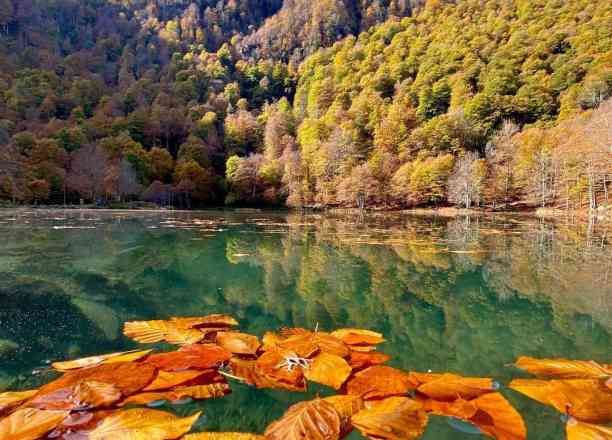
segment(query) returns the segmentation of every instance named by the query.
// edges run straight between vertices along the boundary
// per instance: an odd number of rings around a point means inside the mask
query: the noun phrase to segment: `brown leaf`
[[[52,364],[53,368],[59,371],[67,371],[84,368],[88,368],[99,365],[104,364],[127,362],[137,361],[148,355],[153,350],[145,350],[143,351],[131,351],[108,354],[83,358],[77,360],[61,362],[56,362]]]
[[[226,432],[206,432],[204,433],[188,434],[182,440],[265,440],[264,436],[248,433]]]
[[[141,343],[153,343],[165,341],[171,344],[182,345],[194,344],[204,339],[205,335],[204,333],[193,328],[183,327],[172,321],[152,320],[154,321],[142,321],[126,322],[124,325],[124,334],[134,340]]]
[[[46,411],[33,408],[24,408],[16,411],[4,419],[0,420],[0,439],[7,440],[37,440],[52,430],[61,423],[63,419],[67,417],[69,413],[68,411]]]
[[[0,393],[0,417],[8,413],[19,406],[24,402],[34,396],[37,392],[37,390],[27,390],[29,391],[14,392],[10,392]]]
[[[238,378],[247,384],[256,386],[258,388],[283,389],[291,391],[305,391],[306,387],[303,375],[298,374],[296,378],[297,382],[284,382],[271,376],[264,374],[258,366],[256,360],[245,360],[237,358],[233,358],[230,360],[230,364],[232,371],[232,375]]]
[[[156,372],[155,367],[146,363],[111,363],[89,368],[70,371],[58,379],[40,388],[35,396],[27,404],[28,406],[47,405],[54,401],[59,402],[62,398],[62,394],[66,396],[74,391],[76,386],[85,382],[102,384],[114,386],[123,396],[128,396],[142,389],[152,382]],[[110,393],[110,387],[104,391]]]
[[[171,318],[171,321],[180,327],[189,328],[196,328],[211,327],[224,328],[235,326],[239,324],[233,317],[223,314],[214,314],[202,317],[186,317],[188,318],[181,317],[179,318],[175,317]]]
[[[335,440],[339,439],[341,428],[341,421],[340,416],[332,404],[320,399],[316,399],[311,401],[303,402],[294,405],[289,408],[282,418],[270,424],[265,432],[265,437],[269,440]]]
[[[124,406],[129,404],[144,405],[153,402],[166,400],[171,402],[180,400],[188,397],[197,400],[220,398],[231,392],[229,385],[222,383],[216,383],[212,384],[186,387],[180,387],[169,391],[141,393],[133,395],[121,402],[119,406]]]
[[[291,351],[279,349],[275,349],[266,352],[259,357],[255,363],[256,373],[263,376],[274,382],[280,382],[298,390],[303,391],[306,389],[303,370],[301,367],[292,367],[290,361],[298,358],[297,354]]]
[[[423,403],[423,407],[427,412],[431,412],[437,415],[459,418],[464,420],[468,420],[475,415],[478,409],[473,402],[460,398],[451,402],[440,401],[431,399],[426,399]]]
[[[385,340],[382,334],[368,330],[360,329],[347,328],[345,329],[340,329],[332,332],[331,335],[339,339],[348,345],[376,345],[385,341]]]
[[[195,344],[181,347],[179,351],[150,355],[145,362],[151,364],[160,369],[166,371],[177,371],[193,369],[197,369],[204,370],[217,367],[231,358],[231,353],[221,347],[214,344]]]
[[[271,349],[277,347],[278,344],[284,340],[281,336],[275,333],[271,332],[266,332],[263,337],[262,340],[262,350],[266,351]]]
[[[566,425],[566,430],[567,440],[612,440],[612,427],[608,427],[580,422],[573,418],[570,418]]]
[[[606,423],[612,421],[612,392],[602,381],[590,379],[556,380],[545,381],[539,380],[518,379],[511,382],[509,387],[528,396],[533,399],[555,408],[561,413],[570,415],[578,420],[593,423]]]
[[[403,395],[409,391],[415,389],[415,385],[408,374],[394,368],[382,365],[367,368],[359,372],[352,378],[346,384],[348,394],[361,396],[365,400],[394,396]]]
[[[420,403],[406,397],[391,397],[380,401],[371,403],[369,407],[359,412],[352,417],[352,422],[354,426],[362,432],[362,434],[372,439],[407,440],[416,439],[422,435],[428,422],[428,418]]]
[[[343,358],[349,356],[349,349],[342,341],[328,333],[322,332],[305,332],[287,338],[278,345],[283,348],[294,351],[301,357],[308,358],[320,351],[339,356]]]
[[[234,354],[247,355],[255,355],[261,345],[257,337],[248,334],[235,332],[221,332],[217,334],[216,341],[219,345]]]
[[[105,419],[92,431],[88,435],[88,440],[162,440],[175,439],[187,433],[200,416],[200,413],[184,418],[179,418],[172,414],[160,411],[145,409],[130,409],[132,410],[121,411],[114,414]]]
[[[338,390],[344,383],[351,373],[352,369],[344,359],[335,355],[321,352],[314,358],[307,369],[303,372],[307,380],[323,384]]]
[[[420,393],[424,394],[433,399],[451,401],[461,398],[468,400],[490,392],[494,392],[495,389],[493,380],[489,378],[479,378],[463,377],[455,374],[445,373],[434,378],[433,375],[431,381],[421,384],[417,389]]]
[[[529,357],[520,357],[516,364],[517,367],[537,376],[564,379],[595,379],[606,378],[612,376],[612,370],[608,366],[602,365],[593,361],[581,361],[561,359],[537,359]]]
[[[294,328],[282,327],[279,332],[281,337],[284,338],[288,338],[293,336],[304,335],[312,333],[312,332],[303,328]]]
[[[46,410],[76,410],[81,411],[101,407],[108,406],[122,399],[121,391],[113,384],[99,382],[91,380],[86,380],[69,387],[59,389],[47,394],[35,397],[28,404],[28,406]]]
[[[189,370],[174,372],[169,372],[160,370],[157,375],[154,381],[142,390],[145,391],[156,391],[169,389],[196,379],[208,373],[208,370]]]
[[[377,352],[361,352],[351,350],[349,357],[349,364],[354,370],[358,370],[362,369],[366,367],[384,364],[386,362],[391,359],[391,356],[383,353]]]
[[[468,420],[476,425],[485,433],[498,440],[525,440],[527,436],[526,428],[523,420],[521,416],[500,393],[489,393],[481,396],[471,401],[478,409],[477,413]]]
[[[340,416],[341,420],[341,438],[352,430],[352,426],[351,417],[360,411],[364,408],[364,401],[359,396],[343,395],[335,395],[321,399],[333,405]]]
[[[611,378],[606,381],[606,385],[611,391],[612,389],[612,378]]]

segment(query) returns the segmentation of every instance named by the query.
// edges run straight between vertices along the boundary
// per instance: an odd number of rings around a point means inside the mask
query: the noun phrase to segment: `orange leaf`
[[[164,341],[172,344],[181,345],[194,344],[204,339],[205,335],[204,333],[193,328],[183,327],[179,326],[176,322],[170,321],[152,320],[154,321],[140,321],[128,322],[124,324],[124,334],[137,342],[146,343],[154,343]]]
[[[368,330],[360,329],[347,328],[345,329],[340,329],[332,332],[331,335],[339,339],[348,345],[376,345],[385,341],[385,340],[382,334]]]
[[[175,317],[171,318],[171,321],[180,327],[189,328],[214,327],[220,327],[218,328],[237,326],[239,323],[231,316],[223,314],[214,314],[202,317],[186,317],[188,318],[181,317],[179,318]]]
[[[304,374],[307,380],[323,384],[338,390],[344,383],[351,373],[352,369],[344,359],[335,355],[322,352],[317,355],[312,361],[307,369],[305,369]]]
[[[566,430],[567,440],[612,440],[612,427],[589,424],[580,422],[573,418],[570,418],[566,425]]]
[[[516,364],[517,367],[537,376],[565,379],[593,379],[606,378],[612,376],[612,369],[592,361],[580,361],[561,359],[537,359],[529,357],[520,357]]]
[[[612,389],[612,378],[611,378],[606,381],[606,385],[611,391]]]
[[[162,440],[175,439],[187,433],[200,416],[200,413],[184,418],[179,418],[172,414],[160,411],[145,409],[132,409],[118,412],[105,419],[92,431],[88,433],[87,440]]]
[[[156,391],[168,389],[188,382],[207,374],[207,370],[190,370],[174,372],[169,372],[160,370],[157,376],[153,382],[143,389],[143,391]]]
[[[257,337],[248,334],[235,332],[221,332],[217,334],[216,341],[219,345],[234,354],[249,355],[255,355],[261,345]]]
[[[428,420],[427,414],[423,409],[421,404],[414,400],[404,397],[391,397],[384,400],[371,403],[369,407],[359,412],[352,417],[352,423],[357,428],[366,436],[371,439],[408,440],[415,439],[421,436],[425,430]]]
[[[364,401],[359,396],[343,395],[335,395],[321,399],[333,405],[340,416],[341,420],[341,434],[348,434],[352,429],[351,418],[364,408]]]
[[[298,357],[296,353],[287,350],[275,349],[266,352],[258,358],[255,364],[256,370],[258,374],[268,378],[275,382],[281,382],[290,386],[298,390],[305,390],[304,374],[301,367],[292,367],[290,363],[291,359],[297,359]]]
[[[279,343],[283,341],[283,338],[279,335],[275,333],[271,332],[266,332],[263,337],[262,340],[262,349],[265,351],[275,348]]]
[[[312,333],[312,332],[303,328],[294,328],[282,327],[279,332],[281,337],[283,338],[287,338],[293,336],[300,335],[304,335]]]
[[[62,420],[68,416],[69,412],[65,411],[46,411],[33,408],[20,409],[4,419],[0,420],[0,439],[13,440],[37,440],[52,430],[62,422]]]
[[[181,347],[179,351],[157,354],[149,356],[145,362],[153,365],[165,371],[176,371],[192,369],[197,369],[204,370],[217,367],[231,358],[231,353],[219,346],[212,344],[195,344]]]
[[[244,381],[245,383],[256,386],[258,388],[285,389],[291,391],[305,391],[305,384],[303,375],[298,374],[294,382],[285,382],[281,380],[263,373],[254,360],[245,360],[237,358],[232,358],[230,364],[232,371],[232,375]]]
[[[417,389],[419,392],[437,400],[442,400],[453,401],[460,397],[468,400],[494,391],[494,385],[492,379],[488,378],[475,378],[463,377],[458,375],[447,373],[421,385]]]
[[[184,437],[183,436],[183,440],[265,440],[264,436],[248,433],[226,432],[206,432],[204,433],[189,434]]]
[[[47,410],[77,410],[81,411],[101,407],[108,406],[120,400],[122,397],[120,390],[113,384],[99,382],[91,380],[86,380],[76,384],[71,387],[62,388],[50,393],[33,398],[28,404],[28,406]]]
[[[519,379],[511,382],[509,387],[526,395],[540,402],[555,408],[561,413],[570,415],[578,420],[593,423],[606,423],[612,421],[612,392],[602,381],[590,379],[556,380],[548,381]]]
[[[72,361],[58,362],[53,363],[52,366],[56,370],[65,372],[66,371],[84,368],[89,368],[97,365],[115,363],[136,361],[148,355],[153,350],[146,350],[142,351],[129,351],[96,356],[88,357]]]
[[[54,401],[58,402],[62,400],[62,395],[73,392],[78,385],[84,382],[104,384],[114,386],[123,396],[127,396],[139,391],[151,383],[155,375],[156,371],[155,367],[146,363],[112,363],[89,368],[70,371],[58,379],[40,388],[37,393],[28,404],[36,405],[38,403],[42,405],[49,405]],[[103,392],[113,394],[109,387]]]
[[[306,358],[310,357],[320,351],[339,356],[344,358],[348,356],[349,350],[347,346],[339,339],[325,332],[305,332],[290,337],[278,344],[282,348],[294,351],[301,357]]]
[[[294,405],[289,408],[282,418],[270,424],[265,432],[265,437],[269,440],[335,440],[339,439],[341,428],[341,421],[340,416],[332,404],[320,399],[316,399],[311,401],[303,402]]]
[[[353,378],[348,381],[346,386],[348,394],[361,396],[364,400],[388,397],[391,396],[404,395],[409,391],[415,389],[415,385],[410,378],[408,374],[394,368],[382,365],[367,368],[357,373]]]
[[[29,391],[15,392],[10,392],[0,393],[0,416],[5,414],[11,411],[19,406],[24,402],[34,396],[37,392],[37,390],[27,390]]]
[[[452,402],[447,402],[430,399],[424,400],[423,405],[425,410],[441,416],[456,417],[464,420],[468,420],[475,415],[478,409],[473,402],[460,398]]]
[[[161,392],[152,392],[136,394],[129,397],[122,402],[119,406],[124,406],[130,404],[145,405],[152,402],[166,400],[171,402],[183,399],[189,397],[195,400],[200,400],[218,398],[223,397],[231,392],[229,385],[222,383],[216,383],[212,384],[186,387],[180,387],[169,391]]]
[[[366,367],[383,364],[384,363],[391,359],[391,356],[383,353],[377,352],[371,352],[367,353],[356,351],[351,351],[349,358],[349,364],[354,370],[358,370]]]
[[[485,433],[498,440],[525,440],[527,436],[526,428],[523,420],[521,416],[500,393],[489,393],[481,396],[471,401],[479,410],[469,421],[476,425]]]

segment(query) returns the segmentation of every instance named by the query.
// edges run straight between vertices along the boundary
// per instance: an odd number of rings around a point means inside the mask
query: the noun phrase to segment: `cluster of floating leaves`
[[[339,440],[355,429],[373,440],[407,440],[419,438],[424,432],[430,415],[445,416],[471,423],[484,434],[498,440],[526,440],[527,432],[522,417],[498,391],[499,385],[489,378],[463,377],[455,374],[407,372],[384,365],[391,357],[375,349],[384,340],[383,335],[364,329],[341,329],[330,332],[297,328],[283,329],[278,333],[268,332],[262,338],[232,330],[238,323],[227,314],[199,317],[125,323],[124,334],[141,343],[167,342],[181,346],[177,351],[158,353],[148,350],[108,354],[51,364],[62,376],[37,390],[0,393],[0,439],[15,440],[59,439],[64,440]],[[544,360],[522,357],[516,366],[537,376],[551,379],[516,379],[508,387],[563,412],[567,420],[568,440],[612,440],[612,428],[604,426],[612,420],[612,366],[588,361]],[[336,395],[295,404],[279,419],[270,424],[263,435],[244,433],[190,433],[201,413],[182,418],[170,413],[153,409],[157,402],[221,398],[231,392],[229,381],[238,381],[260,388],[306,391],[308,381],[322,384],[339,391]]]

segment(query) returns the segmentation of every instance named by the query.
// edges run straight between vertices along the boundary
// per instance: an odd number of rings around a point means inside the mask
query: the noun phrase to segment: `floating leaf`
[[[382,334],[370,330],[346,328],[337,330],[331,333],[331,335],[339,339],[347,345],[376,345],[385,341],[385,340]]]
[[[349,357],[348,361],[350,366],[355,370],[362,369],[366,367],[384,364],[386,362],[391,359],[391,356],[383,353],[377,352],[367,352],[351,351]]]
[[[409,391],[415,389],[415,385],[408,374],[394,368],[382,365],[367,368],[359,372],[351,379],[347,383],[347,390],[348,394],[361,396],[364,400],[394,396],[403,395]]]
[[[202,317],[189,317],[185,318],[183,317],[179,318],[175,317],[171,318],[171,321],[180,327],[187,328],[216,327],[220,328],[236,326],[239,324],[233,317],[223,314],[215,314]]]
[[[339,356],[343,358],[349,356],[349,349],[341,340],[325,332],[306,332],[290,336],[279,344],[280,347],[296,352],[301,357],[308,358],[320,351]]]
[[[28,404],[35,406],[38,404],[47,405],[54,401],[59,402],[62,395],[67,396],[75,390],[75,387],[84,382],[112,385],[124,396],[128,396],[141,390],[153,381],[156,371],[155,367],[146,363],[114,363],[110,364],[105,364],[90,368],[70,371],[58,379],[40,388],[37,393]]]
[[[325,401],[332,404],[340,416],[341,420],[341,432],[342,436],[348,434],[352,429],[351,418],[364,408],[364,401],[359,396],[343,395],[335,395],[322,399]]]
[[[602,365],[593,361],[580,361],[561,359],[537,359],[529,357],[520,357],[516,364],[517,367],[537,376],[564,379],[593,379],[606,378],[612,376],[612,369],[607,366]]]
[[[88,433],[88,440],[162,440],[175,439],[187,433],[202,413],[198,413],[190,417],[183,418],[179,418],[172,414],[160,411],[145,409],[132,409],[115,413],[102,421],[94,430]]]
[[[217,334],[216,341],[219,345],[234,354],[247,355],[255,355],[261,345],[257,337],[248,334],[235,332],[221,332]]]
[[[369,407],[359,412],[352,417],[352,424],[370,439],[407,440],[416,439],[422,435],[428,422],[428,417],[421,404],[414,400],[404,397],[391,397],[384,400],[371,403]]]
[[[570,415],[578,420],[593,423],[606,423],[612,421],[612,391],[601,381],[590,379],[558,380],[545,381],[539,380],[518,379],[511,382],[509,387],[530,397],[535,400],[555,408],[561,413]]]
[[[282,328],[281,328],[279,333],[282,338],[288,338],[294,336],[311,334],[312,332],[306,329],[302,328],[292,328],[284,327]]]
[[[315,382],[329,386],[337,390],[342,386],[353,370],[344,359],[335,355],[322,352],[317,355],[312,361],[307,369],[305,369],[304,374],[307,380]]]
[[[231,392],[229,385],[222,383],[216,383],[212,384],[186,387],[180,387],[169,391],[161,392],[153,392],[141,393],[133,395],[121,402],[121,407],[129,404],[144,405],[158,401],[177,401],[188,397],[197,400],[220,398]]]
[[[460,397],[468,400],[487,393],[493,392],[495,388],[493,380],[489,378],[476,378],[464,377],[453,374],[448,373],[437,376],[431,376],[432,380],[421,384],[417,389],[421,393],[426,395],[431,398],[438,400],[455,400]]]
[[[306,390],[303,369],[300,363],[302,360],[297,354],[289,350],[275,349],[264,353],[256,361],[255,366],[257,374],[262,375],[268,378],[274,382],[280,382],[288,385],[297,390]]]
[[[469,420],[481,429],[485,433],[498,440],[525,440],[527,436],[526,428],[523,420],[520,415],[500,393],[490,393],[479,397],[471,401],[478,409],[477,413]]]
[[[53,363],[52,367],[57,370],[62,372],[84,368],[88,368],[103,364],[137,361],[148,355],[153,350],[145,350],[143,351],[131,351],[115,353],[97,356],[88,357],[72,361],[58,362]]]
[[[334,440],[339,438],[341,430],[341,420],[340,416],[332,404],[320,399],[316,399],[311,401],[298,403],[289,408],[282,418],[269,425],[265,432],[265,437],[269,440]]]
[[[124,324],[124,334],[134,340],[141,343],[154,343],[164,341],[172,344],[181,345],[194,344],[204,339],[205,335],[204,333],[193,328],[179,326],[176,322],[168,321],[154,320],[152,321],[140,321],[128,322]]]
[[[237,358],[232,358],[230,364],[232,371],[232,375],[237,378],[248,384],[256,386],[258,388],[285,389],[291,391],[305,391],[306,387],[303,375],[300,371],[296,371],[294,376],[290,376],[292,381],[286,381],[287,377],[283,374],[281,375],[273,373],[266,375],[254,360],[245,360]]]
[[[468,420],[474,416],[478,410],[477,406],[472,402],[460,398],[451,402],[428,399],[423,402],[423,406],[426,411],[431,412],[437,415],[459,418],[464,420]]]
[[[28,406],[40,409],[53,410],[76,410],[81,411],[101,407],[108,406],[122,399],[121,391],[113,384],[99,382],[91,380],[86,380],[71,387],[63,388],[47,394],[42,395],[32,399],[28,404]]]
[[[266,437],[259,435],[248,433],[226,432],[206,432],[204,433],[189,434],[182,438],[185,440],[265,440]]]
[[[160,370],[154,381],[142,390],[145,391],[155,391],[164,390],[175,387],[196,379],[208,373],[207,370],[191,370],[171,372]],[[214,369],[209,371],[214,372]]]
[[[611,378],[606,381],[606,385],[611,391],[612,389],[612,378]]]
[[[265,351],[269,350],[276,347],[277,345],[283,341],[283,338],[279,335],[275,333],[271,332],[266,332],[263,337],[262,340],[262,346],[261,348]]]
[[[37,392],[37,390],[27,390],[29,391],[15,392],[10,392],[0,393],[0,415],[3,415],[9,412],[19,406],[24,402],[34,396]]]
[[[145,362],[149,363],[164,371],[176,371],[194,369],[204,370],[217,367],[231,358],[231,353],[219,346],[212,344],[195,344],[181,347],[179,351],[150,355]]]
[[[612,427],[596,425],[580,422],[573,418],[570,418],[566,425],[566,430],[567,440],[612,440]]]
[[[16,411],[9,416],[0,421],[0,439],[13,440],[36,440],[43,436],[52,430],[57,426],[68,416],[69,412],[65,411],[48,411],[31,408],[24,408]]]

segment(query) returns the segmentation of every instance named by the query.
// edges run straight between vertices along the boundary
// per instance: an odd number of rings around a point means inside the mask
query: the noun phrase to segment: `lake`
[[[564,439],[561,415],[504,387],[513,377],[526,377],[511,365],[518,356],[559,357],[612,362],[612,231],[600,225],[557,223],[514,216],[442,218],[414,217],[399,214],[338,216],[276,212],[155,212],[2,210],[0,220],[0,390],[29,389],[52,379],[46,368],[49,362],[134,348],[138,345],[122,335],[123,321],[229,312],[240,321],[242,330],[259,335],[284,326],[326,329],[358,327],[381,331],[387,339],[380,349],[394,357],[389,364],[407,370],[445,372],[494,377],[502,386],[502,392],[525,418],[530,439]],[[200,429],[261,432],[269,422],[279,417],[292,402],[332,393],[324,387],[311,386],[307,394],[260,390],[232,383],[233,393],[224,399],[165,408],[186,416],[203,407],[205,414],[198,423]],[[487,438],[443,418],[433,417],[423,438],[431,440]]]

